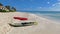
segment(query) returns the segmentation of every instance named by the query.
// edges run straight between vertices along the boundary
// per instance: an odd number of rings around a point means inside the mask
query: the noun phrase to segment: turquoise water
[[[43,17],[46,18],[59,22],[60,22],[60,11],[20,11],[23,12],[33,13]]]

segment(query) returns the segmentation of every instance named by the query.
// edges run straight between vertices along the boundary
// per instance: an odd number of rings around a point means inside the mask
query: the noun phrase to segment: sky
[[[1,2],[4,6],[8,5],[13,6],[18,10],[25,11],[60,11],[60,0],[0,0],[0,4]]]

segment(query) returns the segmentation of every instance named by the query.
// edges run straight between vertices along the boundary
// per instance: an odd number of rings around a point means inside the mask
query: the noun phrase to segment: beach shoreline
[[[27,13],[17,12],[11,12],[7,13],[0,13],[1,17],[0,18],[0,34],[60,34],[60,24],[58,23],[56,23],[52,21],[47,19],[40,16],[38,16],[34,14]],[[21,27],[17,28],[18,27],[15,28],[8,25],[9,22],[10,24],[12,20],[13,22],[13,18],[14,16],[25,17],[26,17],[30,20],[28,21],[35,21],[39,24],[37,25],[25,27]]]

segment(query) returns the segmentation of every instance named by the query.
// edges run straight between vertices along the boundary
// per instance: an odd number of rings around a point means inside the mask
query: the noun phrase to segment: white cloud
[[[56,3],[56,5],[55,3],[53,7],[50,8],[54,11],[60,11],[60,3]]]
[[[54,6],[55,6],[55,4],[51,5]]]
[[[40,7],[36,10],[41,11],[60,11],[60,2],[53,4],[52,7],[48,8],[43,8],[45,7],[41,8]]]
[[[57,0],[59,1],[60,1],[60,0]]]
[[[53,4],[51,8],[50,7],[50,11],[60,11],[60,2]]]
[[[41,8],[43,7],[39,7],[37,8]]]
[[[47,4],[50,4],[50,2],[47,2]]]
[[[53,4],[56,6],[52,7],[53,8],[59,8],[60,10],[60,3]]]
[[[44,7],[38,7],[33,9],[31,8],[26,8],[22,10],[29,10],[40,11],[60,11],[60,2],[57,3],[53,4],[52,7],[48,8]]]
[[[59,2],[58,4],[60,4]]]

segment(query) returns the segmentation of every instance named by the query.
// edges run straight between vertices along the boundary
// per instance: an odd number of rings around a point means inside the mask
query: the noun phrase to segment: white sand
[[[58,23],[56,23],[52,21],[41,17],[33,14],[24,13],[20,12],[12,12],[14,13],[11,12],[9,13],[0,13],[0,34],[60,34],[60,24]],[[29,26],[25,27],[12,27],[7,24],[10,23],[15,22],[14,21],[13,17],[15,16],[26,17],[30,20],[28,21],[34,21],[38,22],[38,25]],[[11,21],[12,21],[13,22],[11,22]]]

